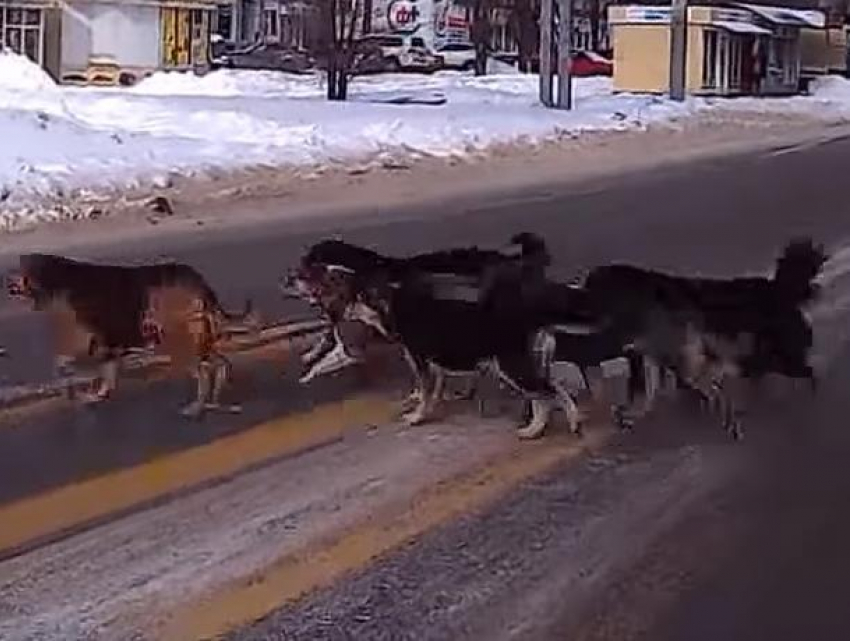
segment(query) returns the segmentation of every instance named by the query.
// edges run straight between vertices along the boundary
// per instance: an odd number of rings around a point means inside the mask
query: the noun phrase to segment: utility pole
[[[540,102],[547,107],[554,107],[553,92],[553,65],[552,55],[554,47],[553,39],[554,9],[554,0],[542,0],[540,13],[539,72]]]
[[[547,107],[567,110],[572,108],[571,62],[572,20],[572,0],[542,0],[540,19],[540,101]],[[553,80],[556,75],[558,80],[557,94],[555,94]],[[557,26],[557,39],[555,36]]]
[[[688,9],[687,0],[671,0],[670,27],[670,57],[669,80],[669,95],[672,100],[681,102],[685,100],[686,86],[687,54],[687,17]]]
[[[572,109],[572,92],[571,71],[572,49],[572,6],[573,0],[558,0],[559,18],[557,69],[558,83],[558,94],[556,108],[567,110]]]

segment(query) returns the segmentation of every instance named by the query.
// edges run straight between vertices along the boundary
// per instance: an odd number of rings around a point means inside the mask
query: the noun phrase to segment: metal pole
[[[568,110],[572,108],[571,60],[572,56],[572,0],[558,0],[559,18],[557,68],[558,83],[557,108]]]
[[[672,0],[670,19],[670,57],[669,80],[669,94],[671,99],[677,101],[684,101],[686,90],[687,51],[687,0]]]
[[[540,88],[540,100],[542,104],[548,107],[554,106],[553,99],[553,75],[552,62],[553,40],[552,35],[554,0],[541,0],[540,23],[539,82]]]

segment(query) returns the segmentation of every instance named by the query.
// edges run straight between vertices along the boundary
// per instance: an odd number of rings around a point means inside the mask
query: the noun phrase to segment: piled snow
[[[787,113],[810,116],[814,118],[850,118],[850,80],[839,76],[825,76],[814,79],[809,88],[809,95],[801,95],[784,98],[740,98],[730,101],[716,100],[707,100],[707,104],[731,111],[740,110],[751,112],[776,113]]]
[[[56,215],[48,204],[88,195],[167,182],[170,175],[195,175],[255,166],[306,166],[369,161],[390,154],[453,156],[472,153],[499,143],[539,141],[589,131],[637,129],[651,123],[670,122],[713,106],[728,104],[723,101],[692,100],[680,105],[656,97],[612,94],[609,78],[580,79],[575,86],[576,109],[565,113],[539,106],[537,77],[506,72],[479,78],[451,71],[430,76],[386,75],[359,79],[353,83],[348,103],[326,102],[322,77],[225,70],[202,77],[175,73],[157,73],[132,89],[58,88],[44,72],[21,56],[1,54],[0,69],[0,226],[15,227]],[[817,110],[828,104],[833,111],[850,108],[850,85],[842,79],[826,79],[815,87],[815,97],[773,101],[734,101],[734,108]]]
[[[0,48],[0,87],[5,91],[30,91],[49,90],[55,87],[55,83],[46,72],[26,58]]]

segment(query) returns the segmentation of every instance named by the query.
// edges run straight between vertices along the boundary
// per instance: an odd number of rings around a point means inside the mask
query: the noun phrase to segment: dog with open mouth
[[[402,278],[405,274],[424,272],[447,275],[455,274],[475,276],[481,274],[489,266],[504,263],[522,263],[525,270],[540,270],[545,268],[551,260],[544,241],[540,237],[528,232],[522,232],[512,237],[507,251],[490,250],[477,247],[464,247],[418,254],[404,258],[385,256],[373,250],[334,239],[321,241],[311,246],[302,258],[298,267],[285,275],[280,284],[284,296],[302,300],[319,309],[329,323],[329,328],[310,349],[302,355],[306,372],[300,379],[302,383],[360,362],[359,358],[352,354],[340,335],[340,326],[360,285],[380,272],[390,278]]]
[[[48,314],[53,335],[57,370],[61,373],[72,371],[74,364],[84,360],[95,360],[99,375],[96,389],[81,396],[86,403],[105,401],[117,387],[121,358],[131,353],[148,352],[166,354],[172,366],[188,370],[197,380],[196,398],[181,410],[186,417],[198,417],[208,410],[220,409],[222,390],[231,373],[231,363],[223,351],[223,345],[232,335],[254,333],[259,328],[249,300],[241,313],[231,313],[224,309],[214,291],[199,272],[187,265],[174,262],[134,266],[126,266],[92,263],[49,254],[27,254],[20,257],[20,268],[7,276],[7,292],[11,297],[27,301],[34,309]]]

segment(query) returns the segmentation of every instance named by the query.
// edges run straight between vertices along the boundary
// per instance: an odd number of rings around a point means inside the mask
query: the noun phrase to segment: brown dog
[[[224,310],[215,293],[200,274],[188,265],[173,263],[133,266],[94,264],[52,255],[29,254],[20,257],[20,270],[9,276],[7,286],[10,296],[27,300],[38,310],[50,314],[55,343],[56,366],[66,372],[71,364],[92,357],[99,363],[100,377],[98,389],[84,397],[89,403],[105,400],[116,387],[120,360],[127,353],[149,351],[170,356],[171,366],[188,369],[198,380],[196,398],[182,410],[185,416],[198,417],[206,410],[219,407],[221,393],[232,367],[220,348],[229,335],[253,332],[257,326],[252,316],[250,300],[242,313],[232,314]]]

